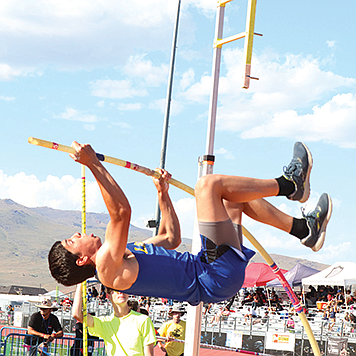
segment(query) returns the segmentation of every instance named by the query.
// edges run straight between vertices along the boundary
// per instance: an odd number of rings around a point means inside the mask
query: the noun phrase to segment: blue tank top
[[[254,254],[254,252],[242,246],[242,251],[235,251],[231,247],[213,262],[209,263],[203,262],[205,254],[203,248],[196,256],[188,252],[181,253],[175,250],[167,250],[162,247],[158,247],[151,244],[136,243],[127,243],[127,248],[134,254],[138,262],[139,270],[137,278],[131,287],[121,291],[128,294],[143,296],[162,297],[180,301],[186,301],[193,305],[198,305],[201,301],[206,302],[216,302],[225,300],[230,298],[238,292],[242,285],[244,280],[245,270],[249,260]],[[202,239],[206,239],[202,235]]]

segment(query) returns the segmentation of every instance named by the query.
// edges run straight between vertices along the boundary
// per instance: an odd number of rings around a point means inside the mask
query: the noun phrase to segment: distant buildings
[[[43,288],[34,287],[20,286],[16,285],[13,285],[9,286],[0,286],[0,294],[24,295],[35,296],[42,294],[40,295],[47,293],[47,290]]]

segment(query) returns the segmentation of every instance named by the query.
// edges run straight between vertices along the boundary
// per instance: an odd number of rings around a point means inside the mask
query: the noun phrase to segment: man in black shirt
[[[63,332],[62,328],[58,319],[52,312],[54,308],[49,300],[45,300],[40,304],[35,306],[40,307],[40,311],[32,314],[28,325],[28,329],[27,333],[33,336],[26,336],[25,340],[25,344],[30,345],[29,352],[29,356],[36,356],[37,352],[38,345],[42,343],[42,342],[49,343],[55,339],[63,336]]]

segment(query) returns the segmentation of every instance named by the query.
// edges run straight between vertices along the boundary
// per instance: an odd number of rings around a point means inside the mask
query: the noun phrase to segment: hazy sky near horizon
[[[0,3],[0,114],[2,138],[0,144],[0,199],[9,198],[28,207],[47,206],[59,209],[81,209],[81,167],[70,159],[67,154],[29,145],[26,140],[31,136],[68,145],[74,140],[91,144],[99,152],[152,168],[159,165],[163,123],[172,41],[177,1],[149,0],[116,1],[112,0],[37,0],[5,0]],[[243,39],[223,46],[220,79],[218,113],[215,142],[215,173],[268,178],[279,177],[291,159],[294,141],[304,141],[312,151],[314,162],[311,178],[311,197],[304,205],[280,197],[270,198],[270,202],[289,214],[300,217],[302,206],[307,212],[313,208],[323,191],[331,195],[334,206],[324,248],[316,254],[302,246],[298,240],[273,228],[245,219],[244,224],[269,252],[313,260],[329,264],[339,261],[353,261],[356,247],[353,219],[356,208],[353,177],[356,169],[356,72],[354,43],[356,3],[351,0],[342,3],[317,0],[292,2],[277,1],[258,1],[255,31],[264,35],[255,37],[251,74],[260,80],[251,82],[249,90],[241,89]],[[166,166],[175,178],[193,187],[198,175],[197,158],[205,152],[211,80],[213,44],[216,10],[216,0],[182,0],[174,77]],[[127,195],[132,205],[132,224],[142,227],[154,216],[156,201],[155,189],[149,177],[118,167],[106,165]],[[172,186],[171,195],[181,221],[183,237],[191,237],[193,233],[195,203],[193,198]],[[226,5],[224,37],[239,33],[245,30],[247,0],[235,0]],[[87,173],[87,211],[102,212],[106,210],[93,177]]]

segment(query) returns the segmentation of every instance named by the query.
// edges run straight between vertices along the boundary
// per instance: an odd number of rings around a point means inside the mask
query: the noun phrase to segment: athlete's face
[[[97,252],[97,251],[102,245],[101,239],[93,234],[88,235],[77,232],[68,239],[62,241],[62,245],[70,252],[77,255],[82,256],[90,256]]]

